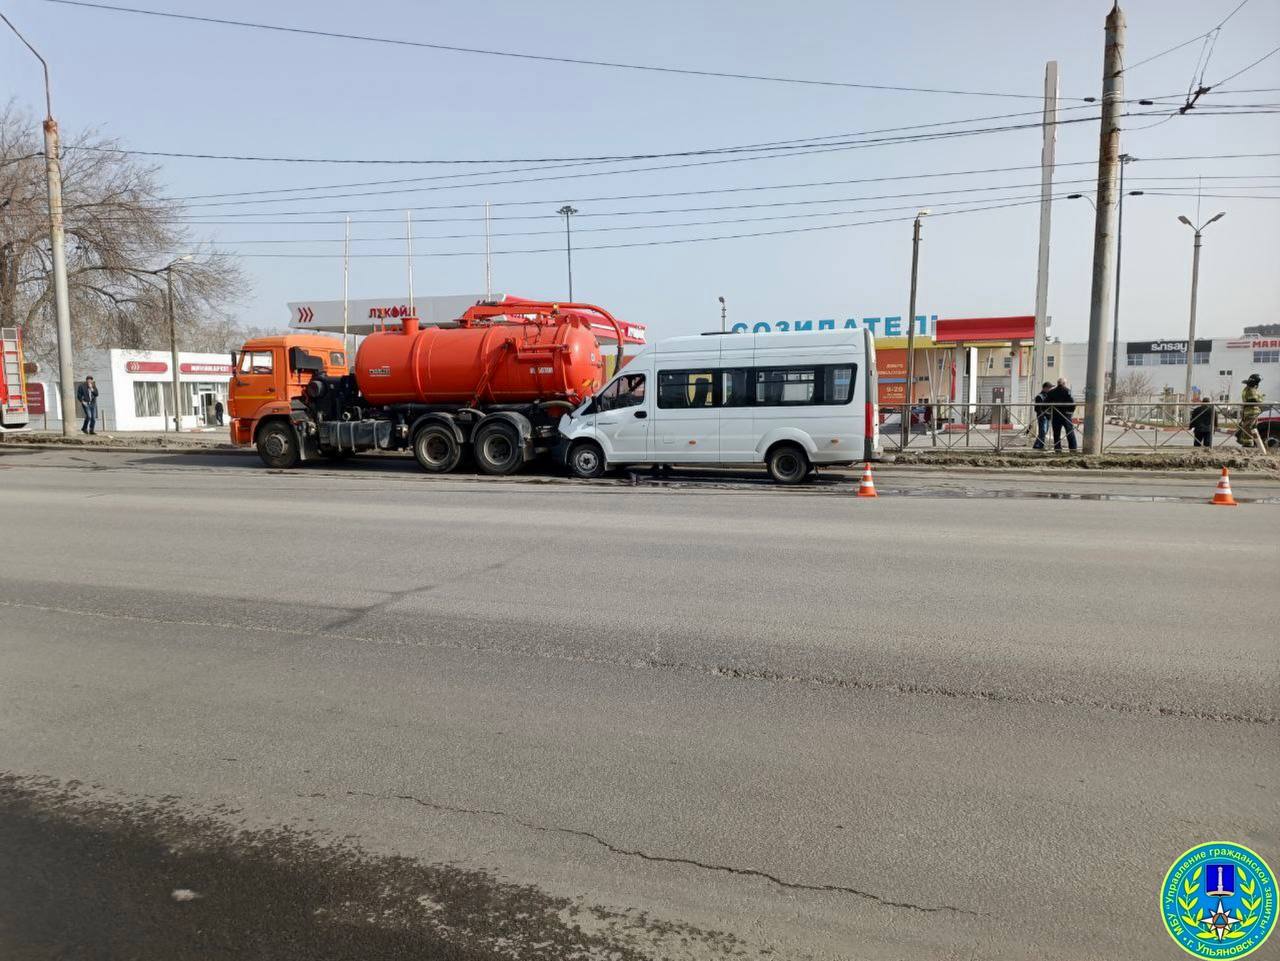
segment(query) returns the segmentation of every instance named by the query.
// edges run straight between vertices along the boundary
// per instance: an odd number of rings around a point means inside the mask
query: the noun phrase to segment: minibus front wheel
[[[782,484],[798,484],[803,482],[811,470],[810,463],[804,450],[798,445],[791,443],[779,443],[770,449],[766,458],[766,465],[771,478],[776,482]]]
[[[606,461],[602,448],[595,441],[580,441],[571,448],[567,460],[568,465],[574,476],[585,479],[592,479],[601,477],[606,471]]]

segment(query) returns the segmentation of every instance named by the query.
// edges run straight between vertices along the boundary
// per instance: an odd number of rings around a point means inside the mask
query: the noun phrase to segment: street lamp
[[[65,252],[58,126],[52,114],[49,74],[46,61],[4,14],[0,12],[0,18],[42,64],[46,97],[46,117],[43,123],[54,293],[62,416],[62,432],[64,436],[71,436],[71,420],[74,416],[75,400],[74,376]]]
[[[719,296],[718,298],[721,310],[722,332],[723,333],[727,332],[727,310],[726,301],[724,296]]]
[[[905,449],[909,441],[910,417],[914,396],[914,345],[916,325],[917,285],[918,273],[918,258],[921,235],[921,220],[931,212],[927,209],[921,209],[914,219],[909,308],[908,339],[906,374],[907,381],[905,399],[906,405],[902,414],[900,447]]]
[[[1124,153],[1120,158],[1122,162],[1120,174],[1120,190],[1118,202],[1117,247],[1115,290],[1113,309],[1113,324],[1110,393],[1114,395],[1116,389],[1118,373],[1118,354],[1119,332],[1121,261],[1123,214],[1123,201],[1125,194],[1123,190],[1123,180],[1124,164],[1138,159]],[[1096,212],[1096,202],[1086,194],[1076,193],[1068,195],[1067,199],[1086,199]],[[1128,191],[1128,196],[1143,196],[1144,190]]]
[[[1186,354],[1186,374],[1184,395],[1186,403],[1190,403],[1195,347],[1196,320],[1199,268],[1202,231],[1209,225],[1225,216],[1225,211],[1217,214],[1197,228],[1187,216],[1179,215],[1178,220],[1194,230],[1193,261],[1190,306],[1189,331]]]
[[[567,267],[568,271],[568,287],[569,301],[574,303],[573,290],[570,221],[571,216],[578,213],[578,210],[567,204],[558,209],[557,213],[565,218]]]

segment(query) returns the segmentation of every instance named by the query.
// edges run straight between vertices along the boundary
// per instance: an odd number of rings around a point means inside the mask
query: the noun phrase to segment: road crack
[[[622,847],[592,832],[574,828],[542,824],[502,810],[470,808],[446,804],[407,794],[378,794],[370,792],[347,790],[347,796],[386,801],[407,801],[428,809],[443,813],[486,816],[500,818],[529,829],[545,833],[558,834],[588,840],[617,856],[637,858],[648,862],[674,864],[743,877],[758,878],[784,889],[849,895],[884,906],[927,913],[951,913],[976,917],[983,916],[977,912],[949,905],[921,905],[891,900],[871,892],[848,886],[789,881],[767,871],[706,862],[695,859],[650,853],[642,850]]]

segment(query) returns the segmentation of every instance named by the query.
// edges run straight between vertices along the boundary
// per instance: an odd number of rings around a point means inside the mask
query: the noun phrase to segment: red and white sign
[[[230,364],[207,363],[180,363],[180,373],[189,374],[194,374],[224,376],[229,376],[234,372]]]
[[[33,415],[43,415],[46,411],[45,385],[41,383],[28,381],[26,387],[28,414]]]
[[[1263,338],[1259,339],[1249,339],[1229,340],[1226,347],[1236,349],[1267,350],[1280,349],[1280,338]]]
[[[169,370],[167,362],[159,361],[128,361],[125,365],[125,370],[129,373],[165,373]]]

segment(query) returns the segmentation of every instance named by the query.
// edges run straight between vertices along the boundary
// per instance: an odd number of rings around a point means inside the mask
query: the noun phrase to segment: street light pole
[[[74,371],[69,310],[69,299],[66,269],[58,126],[52,114],[51,93],[47,62],[5,15],[0,12],[0,17],[12,31],[40,62],[43,70],[46,98],[46,117],[43,123],[53,280],[57,336],[62,422],[63,436],[70,436],[75,407]]]
[[[579,211],[567,203],[556,212],[565,217],[567,266],[568,272],[568,286],[569,302],[574,302],[573,293],[570,218]]]
[[[1202,232],[1207,226],[1223,217],[1226,212],[1220,212],[1197,228],[1186,216],[1179,216],[1178,220],[1193,229],[1194,235],[1192,275],[1190,302],[1189,331],[1186,354],[1186,371],[1184,397],[1185,403],[1190,404],[1195,350],[1195,344],[1199,265],[1202,242]]]
[[[726,301],[724,296],[719,296],[718,300],[720,304],[721,310],[722,333],[727,333],[727,310]]]
[[[900,447],[905,449],[909,442],[910,416],[914,398],[914,348],[916,325],[917,291],[919,248],[921,236],[921,219],[929,214],[929,209],[919,210],[914,220],[909,306],[908,339],[906,366],[906,378],[905,407],[902,414]]]
[[[1106,393],[1114,398],[1118,376],[1118,352],[1120,301],[1121,266],[1123,226],[1124,178],[1125,166],[1137,158],[1123,152],[1119,157],[1120,164],[1119,173],[1119,186],[1117,216],[1115,283],[1113,310],[1113,323],[1110,390]]]

